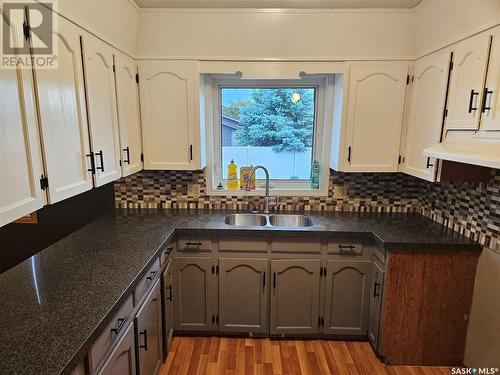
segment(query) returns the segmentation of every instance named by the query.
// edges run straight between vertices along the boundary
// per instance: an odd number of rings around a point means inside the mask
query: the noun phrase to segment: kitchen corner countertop
[[[82,360],[90,345],[130,293],[151,264],[161,249],[177,231],[184,233],[238,234],[245,235],[268,234],[288,236],[315,236],[323,234],[369,238],[388,250],[451,249],[470,251],[479,251],[483,248],[477,243],[417,214],[337,213],[306,213],[314,222],[313,226],[306,228],[234,227],[224,224],[224,218],[228,211],[115,210],[78,230],[29,259],[0,275],[0,374],[26,374],[49,375],[70,373],[74,366]]]

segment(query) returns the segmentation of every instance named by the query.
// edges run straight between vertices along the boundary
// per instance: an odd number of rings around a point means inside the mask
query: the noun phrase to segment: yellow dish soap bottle
[[[234,162],[234,160],[231,160],[231,162],[228,166],[227,185],[228,189],[232,190],[236,190],[239,188],[237,170],[237,166]]]

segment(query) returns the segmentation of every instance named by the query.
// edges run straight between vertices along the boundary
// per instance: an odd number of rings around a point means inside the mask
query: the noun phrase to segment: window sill
[[[270,189],[270,196],[298,197],[324,197],[328,196],[328,188],[324,189]],[[212,196],[240,197],[247,196],[257,196],[261,197],[265,196],[265,189],[258,189],[250,191],[242,190],[233,190],[225,189],[221,190],[208,188],[207,191],[207,195]]]

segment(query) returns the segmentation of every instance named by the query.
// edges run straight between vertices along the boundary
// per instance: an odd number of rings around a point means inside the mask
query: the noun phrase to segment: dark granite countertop
[[[81,360],[93,341],[123,301],[131,292],[166,242],[174,235],[174,231],[184,232],[258,234],[314,236],[319,234],[344,235],[372,238],[387,249],[449,249],[481,251],[480,245],[419,215],[411,214],[307,213],[314,221],[313,227],[296,229],[265,227],[253,228],[231,227],[225,224],[223,219],[227,212],[217,211],[121,210],[117,210],[96,220],[49,247],[38,254],[0,275],[0,374],[26,374],[48,375],[67,373]]]

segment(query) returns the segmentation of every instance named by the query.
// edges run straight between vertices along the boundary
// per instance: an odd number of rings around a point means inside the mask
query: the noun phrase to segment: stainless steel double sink
[[[286,214],[275,214],[271,215],[253,214],[232,214],[225,217],[225,224],[233,226],[258,227],[268,226],[268,224],[274,227],[293,227],[298,228],[305,227],[309,227],[313,225],[313,220],[309,217],[304,215]]]

